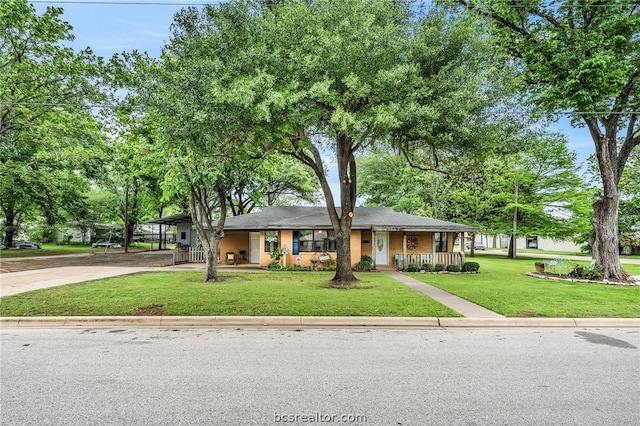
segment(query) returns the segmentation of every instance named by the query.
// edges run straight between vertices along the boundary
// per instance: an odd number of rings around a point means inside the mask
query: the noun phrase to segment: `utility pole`
[[[124,224],[124,243],[125,253],[128,253],[129,237],[128,227],[129,225],[128,215],[129,201],[129,186],[128,181],[125,185],[125,193]]]

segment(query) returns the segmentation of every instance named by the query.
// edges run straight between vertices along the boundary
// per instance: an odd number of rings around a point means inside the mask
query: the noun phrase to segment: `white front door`
[[[388,245],[389,237],[389,232],[375,232],[374,251],[375,249],[375,261],[376,265],[385,266],[389,266],[389,249]]]
[[[250,253],[249,262],[255,264],[260,262],[260,232],[249,232],[249,249]]]

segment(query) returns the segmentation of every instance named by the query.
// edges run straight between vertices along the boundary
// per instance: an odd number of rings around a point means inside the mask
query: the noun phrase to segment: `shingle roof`
[[[331,227],[327,207],[303,206],[271,206],[262,211],[227,218],[225,222],[225,229],[233,230],[288,229],[326,229]],[[395,212],[392,208],[380,207],[355,207],[352,229],[371,229],[375,231],[392,231],[405,230],[465,232],[474,232],[479,230],[475,227],[410,214]]]

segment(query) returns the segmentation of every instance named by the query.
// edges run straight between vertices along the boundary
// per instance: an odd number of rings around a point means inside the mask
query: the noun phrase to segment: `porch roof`
[[[263,211],[227,218],[225,224],[225,230],[254,230],[271,229],[275,230],[288,229],[326,229],[332,227],[326,207],[306,206],[270,206]],[[357,230],[390,231],[424,231],[431,232],[435,231],[464,232],[478,232],[478,228],[471,226],[414,215],[396,212],[392,208],[382,207],[355,207],[352,229]],[[340,207],[337,214],[341,214]]]

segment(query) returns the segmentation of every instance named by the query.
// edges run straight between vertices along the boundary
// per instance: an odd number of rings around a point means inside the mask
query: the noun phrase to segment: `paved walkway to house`
[[[475,318],[506,318],[497,313],[440,289],[396,271],[383,271],[383,273],[399,281],[413,289],[435,300],[466,317]]]

